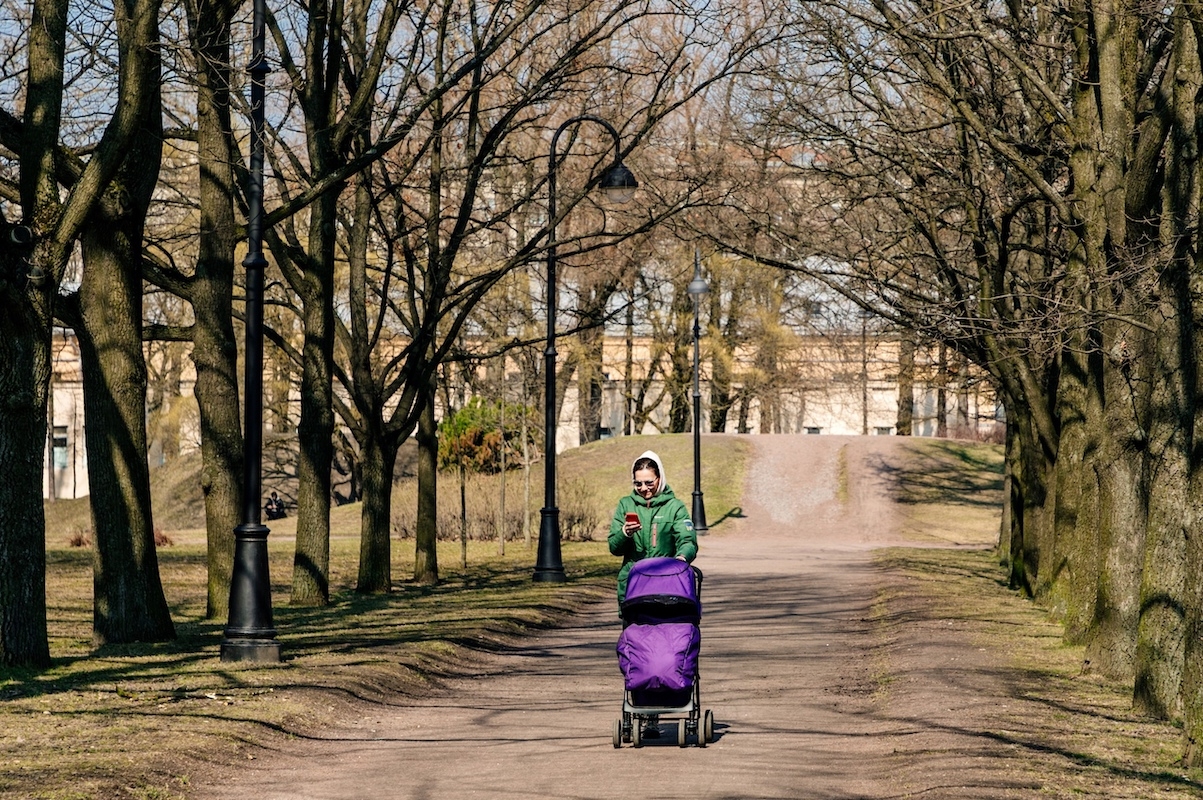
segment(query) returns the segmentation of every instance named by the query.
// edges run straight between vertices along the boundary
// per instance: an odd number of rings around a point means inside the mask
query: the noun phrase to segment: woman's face
[[[637,470],[634,474],[633,482],[636,493],[645,499],[648,499],[655,495],[659,485],[659,480],[654,471],[648,468]]]

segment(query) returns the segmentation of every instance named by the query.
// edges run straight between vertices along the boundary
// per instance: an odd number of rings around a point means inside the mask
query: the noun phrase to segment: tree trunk
[[[682,433],[690,431],[691,408],[690,395],[692,372],[691,346],[692,340],[692,297],[681,288],[674,292],[671,317],[673,344],[670,356],[671,373],[665,376],[666,387],[670,395],[669,432]]]
[[[391,494],[398,447],[391,439],[379,432],[369,432],[362,443],[363,498],[361,524],[361,547],[357,591],[364,593],[386,593],[391,591],[391,540],[390,536]]]
[[[913,335],[908,331],[902,331],[899,337],[899,361],[898,390],[899,394],[896,423],[896,434],[902,436],[911,436],[913,431],[914,407],[914,368],[915,344]]]
[[[94,208],[81,239],[84,268],[79,293],[79,308],[83,326],[79,333],[84,389],[85,429],[94,537],[93,637],[100,643],[171,640],[176,636],[160,581],[154,535],[147,456],[146,410],[147,370],[142,339],[142,281],[141,264],[144,224],[157,180],[162,150],[162,114],[159,91],[146,91],[139,109],[140,130],[128,149],[112,188]],[[156,57],[146,62],[147,80],[158,86],[159,63]]]
[[[50,664],[45,589],[46,556],[45,527],[41,488],[47,430],[45,411],[51,370],[50,325],[36,314],[34,308],[13,283],[0,285],[0,299],[7,311],[0,315],[0,396],[7,400],[0,404],[0,462],[5,465],[4,481],[0,481],[0,553],[4,553],[4,568],[0,570],[0,663],[6,666],[46,667]]]
[[[298,464],[297,525],[294,564],[306,564],[305,570],[294,570],[291,603],[302,605],[323,605],[328,602],[330,520],[334,422],[331,366],[333,358],[333,262],[337,193],[331,192],[320,199],[311,209],[309,251],[302,289],[304,333],[300,418],[298,437],[300,444]]]
[[[936,437],[943,438],[948,436],[947,421],[947,390],[948,374],[947,345],[942,342],[939,346],[938,353],[936,383],[937,390],[936,409],[936,428],[935,433]]]
[[[468,531],[466,493],[466,471],[462,455],[458,459],[458,471],[460,507],[459,526],[461,549],[461,568],[466,570],[468,565]]]
[[[175,636],[160,581],[155,546],[146,455],[145,406],[146,370],[141,341],[141,283],[139,273],[130,274],[128,259],[123,264],[115,250],[121,245],[113,240],[114,228],[98,221],[83,238],[85,270],[79,293],[84,327],[79,333],[84,387],[85,433],[94,537],[94,639],[99,643],[170,640]]]
[[[207,553],[207,618],[220,619],[227,617],[234,544],[234,528],[241,522],[243,447],[237,367],[238,350],[232,319],[236,224],[234,216],[234,181],[230,160],[230,20],[236,4],[223,0],[198,0],[188,8],[189,33],[197,65],[197,122],[199,229],[198,253],[190,300],[194,314],[192,358],[196,369],[194,392],[198,407],[201,444],[201,484],[205,505]]]
[[[96,218],[82,239],[84,268],[79,294],[83,327],[79,332],[84,388],[85,429],[94,538],[94,638],[100,643],[170,640],[175,634],[160,581],[155,547],[146,452],[145,404],[147,376],[142,344],[142,284],[138,265],[140,260],[142,219]],[[130,166],[146,168],[140,161]]]
[[[1121,355],[1128,370],[1138,369],[1140,360],[1152,363],[1148,421],[1148,451],[1141,488],[1147,493],[1146,532],[1143,549],[1132,561],[1141,566],[1134,659],[1134,705],[1140,712],[1167,719],[1181,715],[1181,685],[1185,653],[1187,566],[1190,513],[1182,498],[1191,496],[1190,468],[1189,365],[1182,362],[1183,346],[1188,343],[1189,305],[1180,310],[1174,305],[1187,302],[1187,269],[1170,267],[1163,281],[1164,290],[1157,333],[1148,337],[1152,351],[1146,360]]]
[[[1081,588],[1091,599],[1093,617],[1086,635],[1086,660],[1089,668],[1118,679],[1131,680],[1133,675],[1138,623],[1141,610],[1141,577],[1148,510],[1142,478],[1142,449],[1124,434],[1131,426],[1130,403],[1124,404],[1120,391],[1116,391],[1104,421],[1103,446],[1094,462],[1094,470],[1098,476],[1098,530],[1093,538],[1081,537],[1083,546],[1092,546],[1094,551],[1081,554],[1094,565],[1095,585]],[[1180,661],[1173,670],[1178,673]]]
[[[418,488],[414,578],[415,582],[423,584],[435,584],[439,581],[437,551],[437,429],[434,410],[434,391],[432,382],[426,391],[416,437],[418,448],[417,472]]]
[[[502,395],[500,410],[500,428],[501,446],[500,451],[499,498],[497,520],[498,556],[505,556],[506,533],[507,531],[506,506],[507,448],[505,417],[506,406],[505,399],[505,379],[504,370],[501,377]]]
[[[1013,425],[1015,446],[1008,448],[1012,476],[1010,501],[1013,523],[1011,530],[1009,585],[1031,596],[1035,593],[1036,581],[1042,567],[1042,544],[1048,537],[1047,530],[1051,516],[1046,507],[1049,496],[1048,477],[1051,470],[1033,421],[1026,412],[1026,407],[1010,399],[1007,404],[1009,427]]]
[[[602,369],[603,363],[604,328],[599,326],[582,331],[578,336],[578,345],[581,351],[581,357],[577,364],[579,443],[584,444],[600,440],[604,374]]]
[[[1097,565],[1091,553],[1097,542],[1088,541],[1099,525],[1097,480],[1093,463],[1087,461],[1087,454],[1094,451],[1090,396],[1092,377],[1086,351],[1088,344],[1084,331],[1071,331],[1062,349],[1055,411],[1061,424],[1056,462],[1053,466],[1052,538],[1047,553],[1047,567],[1036,576],[1036,596],[1046,601],[1054,615],[1064,624],[1071,641],[1080,641],[1093,613],[1093,588],[1097,579]],[[1085,517],[1079,525],[1079,513]]]

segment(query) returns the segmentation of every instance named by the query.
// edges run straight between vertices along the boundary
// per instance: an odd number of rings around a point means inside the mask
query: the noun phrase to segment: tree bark
[[[330,517],[334,423],[331,368],[334,342],[333,297],[334,248],[337,195],[332,193],[321,197],[311,209],[309,253],[301,290],[303,304],[304,342],[302,354],[301,411],[298,435],[300,446],[298,465],[297,528],[294,563],[305,565],[303,569],[294,570],[291,603],[299,605],[325,605],[328,601]]]
[[[435,584],[439,581],[437,550],[437,427],[435,419],[433,381],[425,393],[416,437],[418,448],[417,476],[418,480],[417,520],[416,524],[414,581],[421,584]]]
[[[236,223],[234,213],[234,179],[232,167],[230,96],[230,21],[237,4],[224,0],[197,0],[188,5],[189,36],[197,67],[197,125],[199,229],[197,262],[191,288],[191,304],[194,315],[191,356],[196,370],[194,393],[198,407],[201,444],[201,484],[205,505],[207,556],[207,618],[220,620],[227,616],[234,545],[234,528],[239,524],[242,505],[243,442],[232,302],[234,286]]]
[[[899,360],[898,389],[899,395],[895,430],[898,436],[912,436],[914,413],[914,364],[915,346],[913,334],[907,331],[901,331],[899,339]]]
[[[46,667],[50,664],[45,589],[45,523],[41,492],[47,426],[45,412],[51,367],[50,327],[23,296],[22,288],[7,282],[0,286],[0,300],[8,311],[0,316],[0,396],[7,399],[0,407],[0,463],[6,464],[4,480],[0,482],[0,553],[4,560],[4,569],[0,569],[0,663],[6,666]],[[13,262],[5,252],[4,265],[12,268]]]
[[[155,188],[162,151],[162,109],[160,104],[157,13],[154,9],[143,9],[144,15],[124,18],[120,3],[117,7],[118,27],[140,30],[123,48],[148,48],[139,65],[146,90],[137,96],[137,129],[109,191],[94,207],[81,238],[84,269],[79,292],[81,358],[84,386],[85,431],[94,537],[93,635],[98,643],[171,640],[175,633],[159,576],[150,494],[146,424],[147,370],[142,340],[142,246],[146,217]]]
[[[391,589],[391,538],[389,534],[392,486],[398,448],[387,436],[369,433],[362,442],[363,500],[361,516],[361,543],[357,591],[364,593],[388,593]]]

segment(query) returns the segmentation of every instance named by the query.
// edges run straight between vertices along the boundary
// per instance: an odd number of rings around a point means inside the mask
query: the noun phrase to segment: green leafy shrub
[[[462,408],[444,418],[438,427],[440,469],[458,469],[461,464],[470,473],[497,474],[501,469],[503,447],[505,452],[507,470],[520,465],[522,449],[521,414],[528,417],[527,432],[530,436],[536,429],[531,419],[535,410],[528,406],[506,403],[504,409],[504,429],[502,423],[502,401],[490,402],[475,396]]]

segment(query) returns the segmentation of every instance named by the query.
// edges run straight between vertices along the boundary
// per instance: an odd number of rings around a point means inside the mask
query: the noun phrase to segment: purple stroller
[[[652,558],[636,562],[629,572],[626,597],[620,607],[625,626],[616,646],[620,667],[626,680],[622,717],[614,722],[613,744],[617,749],[625,741],[639,748],[642,744],[642,725],[666,716],[679,718],[676,743],[684,748],[691,736],[701,748],[713,739],[713,713],[701,710],[698,665],[700,646],[700,590],[703,573],[683,561],[673,558]]]

